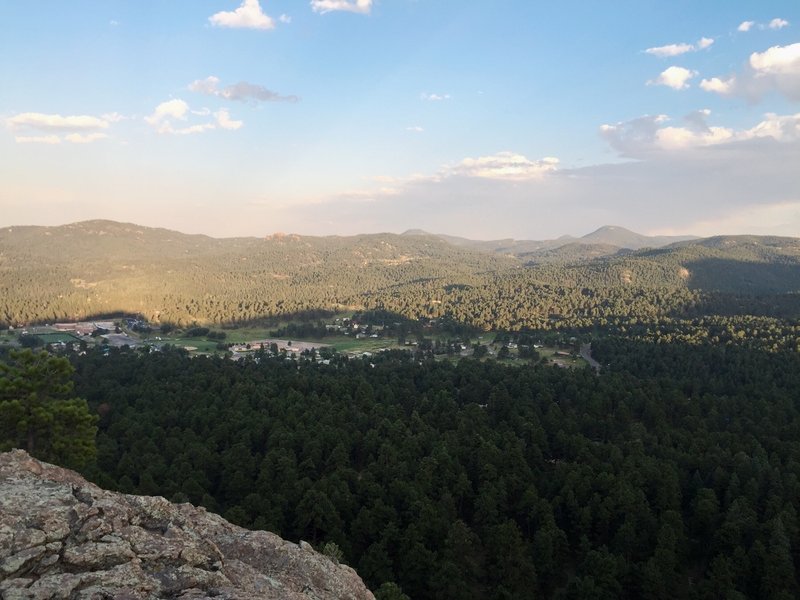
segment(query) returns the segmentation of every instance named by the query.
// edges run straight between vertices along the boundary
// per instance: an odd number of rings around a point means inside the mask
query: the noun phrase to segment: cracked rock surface
[[[301,547],[269,532],[244,530],[205,510],[188,504],[175,505],[160,497],[131,496],[106,491],[84,480],[79,474],[35,460],[20,450],[0,454],[0,597],[4,600],[29,599],[106,599],[132,600],[165,598],[188,599],[320,599],[375,600],[354,570],[310,549],[306,543]]]

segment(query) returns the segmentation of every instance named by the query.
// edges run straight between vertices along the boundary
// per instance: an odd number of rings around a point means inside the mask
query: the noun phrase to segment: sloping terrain
[[[677,242],[665,247],[625,250],[614,244],[651,240],[620,228],[603,228],[591,235],[593,243],[573,241],[529,252],[506,252],[501,245],[491,251],[421,233],[318,237],[277,234],[263,238],[218,239],[107,221],[93,221],[57,227],[17,227],[0,229],[0,323],[16,325],[34,322],[83,319],[91,316],[124,313],[141,314],[152,322],[193,323],[227,323],[321,310],[384,308],[413,318],[449,316],[488,328],[515,322],[519,327],[546,323],[550,315],[605,316],[617,299],[630,307],[636,294],[647,296],[651,306],[644,312],[681,313],[686,306],[698,306],[697,293],[720,293],[751,296],[795,294],[800,291],[800,240],[793,238],[728,236]],[[670,300],[657,300],[654,289],[669,294]]]
[[[160,598],[281,599],[333,599],[375,600],[353,569],[313,551],[308,544],[298,546],[266,531],[249,531],[231,524],[218,516],[188,504],[174,505],[160,497],[126,495],[102,490],[74,472],[37,461],[21,450],[0,454],[0,586],[0,596],[6,599],[61,598],[127,598],[139,600]]]

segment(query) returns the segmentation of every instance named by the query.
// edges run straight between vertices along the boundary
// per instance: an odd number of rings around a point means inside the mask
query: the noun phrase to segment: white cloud
[[[221,109],[213,114],[215,120],[191,124],[185,126],[175,127],[179,123],[188,123],[189,116],[211,116],[211,111],[207,108],[199,110],[192,110],[186,102],[180,99],[172,99],[158,105],[151,116],[145,117],[145,121],[153,127],[158,134],[187,135],[201,133],[219,128],[229,130],[235,130],[242,127],[243,122],[232,120],[227,109]]]
[[[427,101],[441,101],[448,100],[451,98],[450,94],[437,94],[435,93],[431,94],[424,92],[420,94],[420,99]]]
[[[696,44],[681,43],[649,48],[644,52],[661,58],[678,56],[689,52],[693,52],[709,48],[714,42],[713,38],[702,37]]]
[[[762,121],[752,128],[743,132],[738,136],[742,139],[764,138],[769,137],[782,142],[793,142],[800,141],[800,112],[793,115],[778,115],[774,113],[766,113]]]
[[[110,124],[101,118],[86,115],[72,116],[62,116],[57,114],[29,113],[19,114],[6,120],[7,125],[16,130],[28,128],[44,131],[88,131],[107,128]]]
[[[700,50],[709,48],[714,42],[714,38],[709,38],[703,37],[697,42],[696,49]]]
[[[211,16],[208,20],[212,25],[227,28],[243,28],[265,30],[274,29],[275,23],[273,19],[264,13],[260,5],[259,0],[243,0],[242,4],[238,8],[233,11],[225,11],[219,12]]]
[[[129,118],[114,112],[110,113],[106,113],[101,115],[101,119],[109,123],[114,123],[129,119]]]
[[[405,127],[407,131],[418,132],[424,132],[424,128],[418,125],[414,125],[414,126]]]
[[[55,145],[60,144],[62,140],[59,136],[55,135],[49,135],[47,136],[15,136],[14,138],[16,143],[38,143],[51,145]]]
[[[15,135],[14,140],[19,143],[29,143],[58,144],[65,141],[76,143],[88,143],[109,137],[103,132],[109,128],[111,123],[119,121],[123,118],[115,112],[99,117],[84,115],[63,116],[58,114],[51,114],[28,112],[18,114],[5,120],[5,124]]]
[[[94,133],[84,134],[74,133],[66,135],[64,139],[69,142],[79,144],[86,144],[94,142],[99,140],[108,138],[108,134],[96,132]]]
[[[764,30],[769,29],[778,30],[789,26],[790,24],[788,21],[782,18],[774,18],[769,23],[757,25],[760,30]],[[737,27],[737,31],[742,32],[748,32],[757,24],[753,21],[744,21]]]
[[[192,82],[188,87],[190,91],[223,98],[227,100],[246,102],[250,101],[293,102],[299,101],[299,97],[294,95],[284,96],[270,90],[262,86],[246,82],[241,82],[219,89],[220,79],[214,76],[210,76],[205,79]]]
[[[688,81],[692,78],[697,75],[696,71],[690,70],[682,67],[672,66],[665,70],[655,79],[647,82],[648,85],[663,85],[671,88],[677,90],[687,89],[689,86]]]
[[[774,74],[785,74],[800,75],[800,43],[796,43],[788,46],[774,46],[761,53],[754,53],[750,55],[749,63],[757,75]]]
[[[216,119],[217,123],[221,128],[231,130],[236,130],[242,127],[243,123],[242,121],[237,121],[231,120],[228,110],[223,108],[218,111],[214,115]]]
[[[292,17],[286,14],[281,14],[278,18],[279,21],[285,24],[288,24],[292,22]]]
[[[705,146],[717,144],[731,140],[733,136],[733,132],[729,129],[722,127],[709,127],[705,130],[697,130],[685,127],[676,127],[668,126],[657,130],[654,142],[659,147],[665,150],[678,150],[692,147]]]
[[[773,18],[767,26],[771,29],[781,29],[785,27],[789,26],[789,22],[781,18]]]
[[[179,120],[186,120],[186,116],[189,111],[189,105],[184,101],[180,99],[173,99],[161,103],[156,107],[152,115],[145,117],[145,121],[151,125],[157,126],[171,118]]]
[[[202,80],[196,80],[189,84],[188,89],[191,91],[208,95],[217,95],[219,92],[217,88],[220,81],[219,77],[210,76]]]
[[[560,161],[556,158],[548,157],[538,160],[531,160],[520,154],[505,151],[493,155],[476,158],[466,158],[456,165],[445,169],[442,174],[449,176],[457,175],[461,176],[505,180],[527,180],[540,179],[546,174],[556,170]]]
[[[794,101],[800,100],[800,42],[785,46],[774,46],[762,52],[756,52],[751,54],[747,63],[740,73],[723,78],[716,77],[702,80],[700,85],[702,89],[723,95],[733,95],[745,97],[752,101],[758,101],[767,93],[775,91]]]
[[[736,82],[735,77],[732,77],[726,80],[715,77],[710,79],[702,79],[699,85],[704,91],[713,92],[723,95],[730,95],[734,90]]]
[[[365,14],[370,13],[373,0],[311,0],[312,11],[324,14],[325,13],[335,11],[341,11]]]
[[[683,43],[679,44],[673,44],[657,47],[649,48],[645,50],[646,53],[661,57],[671,57],[680,55],[691,51],[694,47],[690,44]]]
[[[792,115],[779,115],[772,113],[767,113],[762,121],[749,129],[737,130],[725,127],[709,125],[707,120],[711,113],[707,108],[690,113],[684,117],[680,125],[669,124],[671,120],[665,115],[645,116],[625,122],[620,122],[612,125],[606,124],[601,126],[600,135],[616,150],[623,156],[634,158],[643,158],[662,152],[666,152],[718,145],[730,142],[742,142],[752,140],[769,138],[778,142],[800,142],[800,113]]]

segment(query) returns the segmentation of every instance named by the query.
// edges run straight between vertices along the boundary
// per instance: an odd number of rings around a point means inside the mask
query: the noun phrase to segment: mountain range
[[[512,255],[520,257],[530,257],[538,254],[554,256],[559,254],[556,250],[567,247],[573,249],[565,254],[581,254],[576,249],[585,250],[587,257],[613,254],[621,249],[636,250],[648,247],[657,248],[684,241],[699,239],[694,236],[646,236],[618,226],[607,225],[581,237],[565,235],[549,240],[522,240],[508,239],[481,241],[441,234],[431,234],[422,230],[408,230],[402,235],[427,235],[437,237],[455,246]]]
[[[154,321],[193,322],[229,322],[321,310],[336,311],[370,307],[392,309],[412,317],[460,314],[468,305],[473,318],[492,328],[494,321],[485,303],[505,302],[501,312],[566,314],[577,305],[581,290],[608,290],[629,295],[635,290],[692,290],[733,294],[793,294],[788,301],[795,303],[800,286],[800,239],[756,236],[680,237],[648,237],[611,225],[579,238],[564,237],[547,241],[496,240],[483,242],[416,231],[394,234],[319,237],[279,234],[262,237],[220,239],[110,221],[88,221],[55,227],[7,227],[0,229],[0,323],[15,324],[125,312],[143,314]],[[541,305],[512,308],[520,294],[555,295],[552,301],[525,299]],[[502,290],[518,290],[499,301]],[[610,292],[597,292],[597,303]],[[575,296],[568,304],[557,299]]]

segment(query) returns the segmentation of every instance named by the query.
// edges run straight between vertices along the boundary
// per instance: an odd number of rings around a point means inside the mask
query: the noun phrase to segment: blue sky
[[[650,233],[769,233],[800,236],[800,3],[794,1],[595,1],[307,0],[37,1],[0,2],[0,225],[55,225],[87,219],[106,218],[219,236],[265,235],[279,230],[307,234],[348,234],[417,228],[477,238],[540,238],[584,234],[606,223]]]

